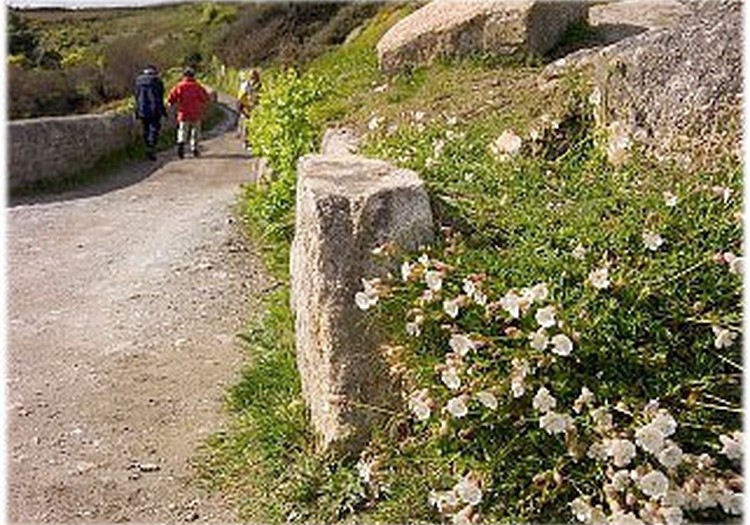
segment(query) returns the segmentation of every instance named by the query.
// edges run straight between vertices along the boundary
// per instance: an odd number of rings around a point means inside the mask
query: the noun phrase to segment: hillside
[[[391,523],[567,522],[648,524],[731,521],[740,511],[739,445],[741,438],[741,162],[738,156],[737,105],[713,128],[711,157],[657,157],[636,142],[627,142],[628,154],[619,156],[602,116],[602,101],[586,68],[549,66],[550,57],[565,54],[559,47],[542,60],[475,54],[461,60],[444,59],[390,76],[379,71],[376,44],[387,30],[411,12],[411,7],[387,6],[353,39],[312,61],[301,74],[281,71],[267,74],[260,106],[250,122],[251,144],[277,174],[275,182],[247,190],[246,223],[284,286],[269,299],[267,316],[247,333],[249,363],[243,379],[229,394],[235,425],[209,443],[201,462],[208,484],[235,496],[247,521]],[[399,273],[363,276],[362,330],[377,326],[385,335],[384,357],[403,387],[401,409],[373,408],[388,413],[363,451],[352,455],[321,454],[301,392],[288,292],[288,255],[293,236],[297,158],[317,149],[326,126],[344,127],[360,137],[358,152],[415,171],[427,182],[438,234],[436,245],[411,254],[387,245],[374,248]],[[674,30],[625,42],[619,49],[652,56],[637,43],[699,41],[700,16]],[[562,39],[569,50],[598,42],[590,27],[576,27]],[[738,4],[724,1],[713,15],[725,22]],[[681,102],[659,99],[663,113],[687,108]]]
[[[132,81],[144,64],[152,63],[165,70],[191,64],[206,76],[216,73],[220,64],[241,68],[279,62],[290,64],[304,62],[341,42],[348,32],[374,13],[374,4],[315,4],[180,3],[139,9],[25,10],[11,9],[8,16],[10,116],[16,118],[88,112],[129,97]]]

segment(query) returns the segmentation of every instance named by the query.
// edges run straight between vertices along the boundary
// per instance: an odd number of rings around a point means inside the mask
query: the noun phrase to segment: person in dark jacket
[[[164,103],[164,86],[155,66],[148,65],[136,79],[135,86],[136,118],[142,121],[143,129],[143,134],[146,150],[146,157],[152,160],[156,160],[156,147],[161,127],[161,118],[167,115]]]

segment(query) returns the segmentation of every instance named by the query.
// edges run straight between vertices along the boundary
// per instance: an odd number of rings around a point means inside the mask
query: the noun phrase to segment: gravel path
[[[259,308],[262,292],[272,284],[262,270],[258,257],[243,239],[232,213],[242,182],[249,182],[253,166],[234,135],[223,127],[215,137],[204,141],[202,158],[177,160],[174,151],[165,152],[156,164],[139,162],[126,167],[102,184],[46,202],[16,204],[7,210],[8,294],[7,374],[8,458],[8,518],[14,522],[221,522],[236,521],[228,504],[199,490],[189,463],[201,441],[226,423],[221,411],[223,392],[237,379],[243,356],[235,335]]]

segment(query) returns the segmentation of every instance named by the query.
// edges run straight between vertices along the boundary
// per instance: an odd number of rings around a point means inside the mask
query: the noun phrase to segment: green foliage
[[[503,128],[486,121],[469,122],[457,129],[438,122],[424,129],[403,126],[397,133],[374,136],[367,147],[368,153],[392,159],[422,174],[428,184],[441,225],[449,232],[430,255],[443,275],[443,288],[434,301],[420,299],[426,287],[422,279],[391,289],[391,297],[377,305],[381,325],[391,327],[394,344],[402,345],[413,389],[427,388],[437,408],[459,393],[492,392],[500,401],[494,412],[473,404],[466,418],[456,419],[437,414],[425,425],[415,425],[408,447],[417,451],[409,468],[394,471],[392,465],[403,465],[402,453],[384,452],[383,484],[405,484],[421,491],[415,505],[414,492],[380,507],[383,521],[422,519],[430,490],[449,490],[468,470],[482,475],[485,495],[479,508],[486,519],[504,521],[562,522],[571,520],[568,504],[583,492],[601,504],[604,476],[601,463],[576,456],[576,446],[593,443],[595,434],[585,412],[575,416],[578,437],[553,437],[539,427],[539,413],[531,408],[531,398],[542,385],[552,391],[563,413],[571,407],[584,386],[592,390],[600,407],[619,407],[622,437],[647,421],[640,413],[649,400],[656,399],[677,418],[679,429],[674,439],[690,454],[716,453],[720,436],[741,428],[740,345],[716,349],[712,327],[741,330],[741,278],[714,260],[716,252],[741,252],[740,201],[742,169],[738,164],[717,165],[711,173],[694,173],[636,158],[621,170],[611,167],[594,145],[585,121],[569,129],[563,152],[554,143],[529,141],[520,156],[501,162],[487,148]],[[511,290],[519,290],[546,282],[563,331],[575,342],[571,357],[559,357],[532,349],[528,340],[539,326],[531,313],[516,320],[501,312],[498,300]],[[465,386],[455,393],[446,388],[435,368],[444,367],[450,333],[466,334],[483,345],[459,370]],[[518,400],[509,394],[513,359],[525,359],[535,371],[526,383],[527,394]],[[435,464],[434,453],[449,460],[440,471],[448,480],[430,485],[414,479],[423,460]],[[495,309],[486,309],[466,298],[463,280],[473,275]],[[589,284],[592,270],[608,267],[612,286],[600,291]],[[444,313],[443,300],[464,296],[460,315],[454,320]],[[727,518],[719,511],[690,512],[690,519],[714,521]],[[666,241],[656,250],[647,249],[643,235],[658,232]],[[417,315],[422,318],[420,338],[406,335],[406,322],[414,323]],[[665,192],[678,196],[676,207],[665,203]],[[573,255],[577,246],[585,247],[585,255]],[[687,480],[686,468],[673,478]],[[718,458],[724,469],[730,464]]]
[[[292,68],[272,78],[265,78],[258,107],[253,111],[249,124],[249,133],[255,153],[267,159],[272,170],[282,179],[293,178],[298,158],[313,150],[319,137],[319,130],[314,126],[310,116],[311,106],[323,97],[323,86],[319,79],[311,75],[301,76]]]

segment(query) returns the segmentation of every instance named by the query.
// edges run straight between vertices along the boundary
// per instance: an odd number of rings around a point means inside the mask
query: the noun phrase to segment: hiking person
[[[241,81],[237,96],[238,129],[238,133],[244,145],[249,148],[247,137],[247,123],[254,108],[258,102],[260,90],[262,86],[259,70],[253,68],[245,79]]]
[[[167,115],[164,104],[164,85],[155,66],[147,65],[135,81],[135,108],[136,118],[142,122],[143,128],[143,135],[146,151],[146,157],[151,160],[156,160],[156,147],[161,127],[161,118]]]
[[[168,102],[170,106],[177,105],[177,119],[178,123],[177,138],[178,156],[182,159],[185,155],[185,144],[189,142],[191,152],[194,157],[199,157],[198,145],[200,138],[201,124],[209,98],[207,91],[195,78],[195,71],[191,66],[184,70],[182,79],[169,91]]]

